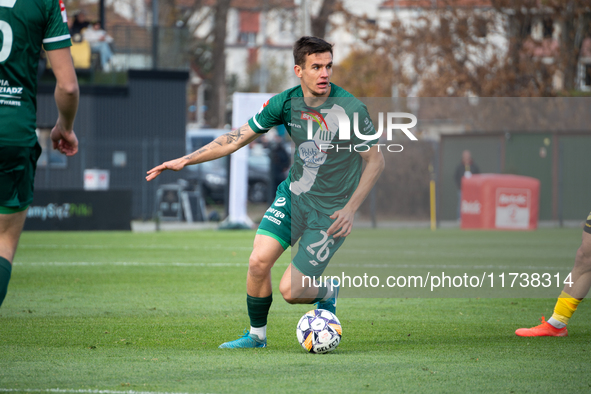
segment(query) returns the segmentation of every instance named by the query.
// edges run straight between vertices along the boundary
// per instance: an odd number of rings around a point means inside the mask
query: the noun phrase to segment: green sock
[[[272,303],[272,294],[267,297],[253,297],[247,294],[247,305],[248,313],[250,320],[250,325],[253,327],[263,327],[267,325],[267,319],[269,310]]]
[[[4,258],[0,257],[0,306],[1,306],[5,297],[7,293],[7,289],[9,281],[11,276],[12,266],[8,260]]]

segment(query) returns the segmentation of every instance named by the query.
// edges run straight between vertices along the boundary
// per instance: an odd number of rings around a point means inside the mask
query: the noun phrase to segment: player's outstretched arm
[[[327,235],[333,235],[333,237],[343,237],[349,235],[351,231],[355,214],[358,209],[369,193],[377,181],[385,166],[383,155],[379,150],[378,146],[374,146],[366,152],[359,153],[365,162],[366,166],[363,172],[358,185],[351,198],[343,209],[335,212],[330,218],[335,220],[327,231]]]
[[[186,166],[200,163],[217,159],[230,154],[253,141],[260,136],[251,129],[247,123],[240,128],[227,133],[215,139],[215,140],[194,152],[186,156],[162,163],[162,164],[153,168],[147,172],[146,180],[151,181],[159,175],[165,170],[169,170],[178,171],[182,169]]]
[[[73,130],[73,126],[78,107],[79,97],[79,89],[76,75],[69,47],[47,51],[47,55],[52,66],[53,71],[57,81],[54,95],[59,115],[55,126],[52,130],[50,137],[53,143],[53,148],[68,156],[76,154],[78,150],[78,140]]]

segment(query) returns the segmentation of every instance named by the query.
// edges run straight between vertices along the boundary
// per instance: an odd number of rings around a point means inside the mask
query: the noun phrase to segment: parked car
[[[228,157],[222,157],[222,158],[207,162],[187,167],[189,170],[187,180],[193,184],[197,185],[201,188],[205,198],[210,201],[220,202],[224,200],[225,189],[227,182],[227,175]],[[268,197],[270,181],[270,159],[267,150],[252,150],[248,160],[248,200],[252,202],[266,202]],[[213,141],[215,138],[228,132],[228,130],[212,129],[197,129],[187,131],[186,144],[187,155],[188,154]]]

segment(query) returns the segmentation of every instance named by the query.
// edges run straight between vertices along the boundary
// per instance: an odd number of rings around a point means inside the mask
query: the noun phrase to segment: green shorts
[[[32,203],[33,197],[34,183],[37,161],[41,153],[41,146],[37,143],[32,147],[0,146],[0,186],[0,213],[7,214],[14,213],[25,210]]]
[[[323,273],[332,257],[344,242],[346,237],[333,238],[325,233],[334,221],[326,214],[311,207],[297,196],[291,194],[288,185],[284,182],[278,188],[274,202],[267,210],[259,226],[257,233],[275,238],[286,249],[289,245],[294,246],[299,240],[299,244],[295,255],[292,259],[292,263],[302,274],[312,277],[318,277]]]

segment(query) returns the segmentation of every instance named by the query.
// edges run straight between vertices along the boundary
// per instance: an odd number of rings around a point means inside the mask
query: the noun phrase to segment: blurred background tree
[[[380,91],[379,85],[393,81],[393,90],[402,96],[478,96],[482,97],[501,96],[511,97],[516,96],[528,97],[570,95],[576,87],[577,73],[585,39],[590,37],[591,6],[588,0],[550,1],[526,0],[491,0],[488,7],[468,7],[465,0],[438,0],[435,7],[427,7],[412,21],[395,16],[387,26],[381,26],[374,21],[351,14],[341,7],[338,11],[345,15],[347,30],[364,32],[358,36],[363,43],[363,49],[353,51],[343,63],[344,70],[354,70],[349,74],[376,85],[368,90]],[[392,60],[392,67],[368,67],[368,57],[378,63],[385,58]],[[532,35],[534,29],[542,30]]]

